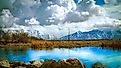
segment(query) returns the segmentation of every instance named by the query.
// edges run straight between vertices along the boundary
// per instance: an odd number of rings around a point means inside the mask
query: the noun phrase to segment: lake
[[[121,50],[115,50],[106,48],[96,47],[84,47],[80,48],[70,48],[72,49],[64,48],[58,48],[50,49],[46,50],[48,49],[37,50],[30,48],[16,48],[18,49],[12,48],[0,48],[0,58],[8,59],[10,61],[17,61],[28,62],[33,60],[37,60],[52,59],[56,60],[63,59],[72,58],[76,58],[82,61],[87,67],[88,68],[90,68],[92,64],[94,64],[96,62],[100,62],[107,65],[110,68],[116,68],[121,67]]]

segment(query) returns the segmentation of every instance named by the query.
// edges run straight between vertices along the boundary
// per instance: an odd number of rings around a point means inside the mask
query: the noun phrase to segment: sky
[[[71,34],[72,33],[79,31],[86,32],[96,29],[103,30],[111,30],[115,36],[120,37],[120,35],[119,34],[121,31],[120,29],[121,21],[121,8],[120,10],[121,5],[121,1],[119,0],[0,0],[0,26],[1,26],[6,29],[13,30],[22,30],[31,34],[32,33],[33,35],[38,36],[37,34],[42,35],[50,35],[50,36],[52,39],[56,37],[59,38],[68,34],[69,29]],[[117,30],[119,32],[117,34]]]
[[[96,0],[96,4],[99,5],[104,5],[105,3],[105,1],[103,0]]]

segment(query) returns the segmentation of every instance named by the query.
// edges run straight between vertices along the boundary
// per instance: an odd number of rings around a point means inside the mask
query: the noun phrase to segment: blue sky
[[[96,0],[96,4],[99,5],[104,5],[105,4],[104,0]],[[78,4],[78,0],[74,0],[76,4],[77,2]]]
[[[105,4],[104,0],[96,0],[96,4],[99,5],[104,5]]]

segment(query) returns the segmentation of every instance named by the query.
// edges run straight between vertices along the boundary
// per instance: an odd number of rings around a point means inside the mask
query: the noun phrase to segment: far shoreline
[[[100,47],[104,48],[102,47],[116,49],[120,50],[121,48],[121,40],[32,40],[29,42],[16,42],[18,43],[12,42],[7,42],[7,43],[3,41],[0,43],[6,43],[4,44],[0,44],[0,48],[14,47],[15,48],[21,47],[32,48],[36,49],[41,48],[67,48],[82,47]]]

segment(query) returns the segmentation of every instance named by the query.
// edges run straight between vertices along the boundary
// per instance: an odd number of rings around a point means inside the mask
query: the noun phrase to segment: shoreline
[[[80,40],[82,41],[76,40],[65,41],[55,40],[31,40],[31,42],[26,42],[25,44],[25,42],[11,43],[11,42],[4,44],[0,44],[1,49],[2,48],[13,47],[17,48],[18,47],[35,48],[33,49],[42,48],[67,48],[82,47],[103,47],[101,48],[105,47],[106,48],[119,49],[120,51],[121,47],[121,40]]]

